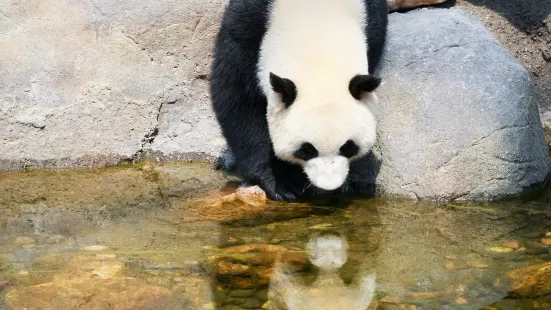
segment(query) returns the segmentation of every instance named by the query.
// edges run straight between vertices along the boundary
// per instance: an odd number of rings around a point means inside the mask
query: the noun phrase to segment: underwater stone
[[[512,280],[511,291],[507,294],[511,297],[531,298],[551,294],[551,262],[547,262],[538,264],[515,270],[508,273],[508,277]]]
[[[506,247],[516,250],[520,248],[520,246],[519,242],[515,240],[512,240],[507,242],[503,245]]]
[[[35,242],[34,238],[21,236],[16,238],[15,243],[16,245],[21,246],[33,245]]]

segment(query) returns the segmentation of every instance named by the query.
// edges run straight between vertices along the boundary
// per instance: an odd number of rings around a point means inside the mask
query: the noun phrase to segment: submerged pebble
[[[467,298],[462,297],[458,297],[455,299],[455,303],[459,305],[464,305],[469,303]]]
[[[330,223],[321,223],[323,224],[318,224],[310,227],[310,229],[315,230],[323,230],[330,229],[333,225]]]
[[[423,300],[428,299],[437,299],[441,298],[443,294],[440,292],[410,292],[409,291],[408,296],[415,299],[419,299]]]
[[[504,245],[505,247],[510,248],[515,250],[520,248],[520,246],[519,242],[515,240],[513,240],[506,242]]]
[[[508,247],[503,247],[497,246],[495,247],[490,247],[486,248],[486,251],[490,252],[501,253],[509,253],[513,251],[513,249]]]
[[[34,245],[35,241],[34,239],[30,237],[20,236],[15,239],[15,245],[19,246],[23,246]]]
[[[18,271],[18,275],[21,276],[27,276],[29,275],[29,271],[25,270],[21,270],[19,273]]]
[[[514,270],[507,274],[511,281],[511,286],[508,295],[511,297],[516,297],[529,298],[548,295],[551,294],[551,261],[539,264],[533,265],[527,267]]]
[[[403,299],[391,297],[385,297],[379,300],[380,303],[397,304],[401,304],[403,301]]]
[[[91,246],[87,246],[82,248],[83,251],[90,252],[95,252],[104,251],[108,249],[108,247],[103,245],[93,245]]]

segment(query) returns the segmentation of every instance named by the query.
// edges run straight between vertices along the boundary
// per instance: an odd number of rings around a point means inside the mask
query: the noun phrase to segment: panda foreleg
[[[242,141],[248,139],[248,147],[245,149],[237,148],[235,155],[238,172],[245,184],[252,185],[258,185],[266,192],[267,196],[271,199],[280,201],[284,200],[289,201],[295,201],[301,192],[300,188],[294,185],[293,175],[288,173],[289,169],[285,168],[287,164],[279,161],[272,153],[270,140],[264,142],[259,139],[261,134],[256,135],[247,137],[241,137]]]
[[[367,36],[368,46],[368,56],[369,74],[374,74],[380,62],[383,52],[386,39],[386,32],[388,21],[388,11],[387,0],[366,0],[366,10],[368,13],[367,23],[365,31]]]
[[[221,75],[220,80],[216,74],[213,77],[212,97],[213,107],[229,148],[223,152],[216,166],[223,170],[235,170],[238,176],[246,183],[252,185],[259,185],[266,193],[269,198],[275,200],[295,200],[301,192],[298,187],[293,187],[292,176],[287,174],[287,166],[283,164],[276,158],[273,152],[265,115],[265,109],[257,108],[266,104],[258,89],[240,83],[240,78],[232,79],[225,75]]]

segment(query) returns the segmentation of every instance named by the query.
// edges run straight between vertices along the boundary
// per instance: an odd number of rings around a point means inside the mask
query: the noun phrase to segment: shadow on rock
[[[544,0],[510,0],[506,1],[498,0],[466,0],[474,5],[486,7],[498,13],[509,21],[518,29],[525,32],[529,32],[542,26],[548,16],[551,12],[551,2]]]

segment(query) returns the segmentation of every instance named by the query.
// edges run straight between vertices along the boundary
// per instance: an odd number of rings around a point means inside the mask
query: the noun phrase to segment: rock
[[[455,303],[459,305],[464,305],[469,303],[467,298],[462,297],[458,297],[455,299]]]
[[[467,289],[467,286],[465,284],[461,284],[457,286],[454,290],[457,296],[461,296],[464,295]]]
[[[464,270],[473,268],[473,266],[467,263],[455,262],[449,262],[444,265],[446,269],[453,270]]]
[[[307,255],[298,249],[292,249],[277,245],[263,244],[250,244],[225,248],[221,254],[209,258],[209,264],[216,275],[218,279],[229,279],[231,282],[231,288],[244,292],[253,292],[248,289],[254,289],[262,287],[266,287],[269,283],[275,265],[293,272],[297,272],[307,270],[310,266],[309,260]],[[246,296],[235,296],[235,290],[228,294],[233,298]]]
[[[265,192],[258,186],[254,186],[250,187],[241,187],[237,189],[236,194],[236,198],[243,202],[244,202],[250,205],[257,206],[261,206],[266,205],[267,197]]]
[[[194,163],[181,165],[175,164],[167,164],[163,166],[158,166],[153,169],[157,176],[160,190],[163,196],[168,197],[177,197],[178,199],[187,198],[198,194],[202,194],[209,190],[216,191],[227,183],[228,179],[221,173],[210,168],[209,164],[201,163]]]
[[[515,240],[513,240],[506,242],[504,245],[504,247],[510,248],[516,250],[520,248],[520,246],[519,242]]]
[[[541,241],[543,244],[547,245],[551,245],[551,238],[542,238]]]
[[[444,293],[438,292],[409,292],[408,295],[409,297],[414,299],[423,300],[438,299],[442,298],[443,294]]]
[[[3,281],[0,281],[0,293],[2,293],[4,289],[8,287],[9,283],[9,282],[5,280],[1,280]]]
[[[421,198],[484,200],[519,194],[543,183],[549,173],[550,161],[536,104],[532,100],[532,85],[529,73],[501,46],[480,21],[463,9],[419,10],[407,13],[390,15],[387,45],[380,72],[383,82],[378,92],[380,103],[375,106],[378,121],[378,142],[374,152],[381,161],[377,182],[380,192],[408,196],[412,194]]]
[[[254,299],[247,299],[242,305],[241,303],[241,307],[245,309],[256,309],[261,308],[264,303],[264,301],[262,301]]]
[[[403,299],[390,297],[385,297],[379,300],[380,303],[396,304],[399,304],[403,303]]]
[[[0,147],[0,170],[19,169],[23,167],[57,167],[78,166],[85,167],[116,163],[121,160],[133,159],[143,153],[151,152],[161,156],[180,159],[203,158],[216,155],[221,147],[219,130],[210,108],[207,87],[212,45],[218,28],[225,0],[190,1],[162,0],[146,6],[140,3],[100,0],[69,2],[46,0],[36,5],[25,2],[0,4],[2,32],[0,43],[2,50],[0,85],[2,85],[0,123],[0,134],[4,140]]]
[[[240,264],[231,263],[223,261],[222,261],[218,263],[217,270],[217,274],[224,275],[242,275],[246,274],[251,271],[250,270],[249,266]]]
[[[303,271],[309,268],[309,262],[308,257],[304,252],[299,249],[293,248],[288,248],[279,245],[263,244],[250,244],[226,248],[222,257],[230,258],[235,261],[247,264],[252,264],[256,266],[272,267],[276,262],[281,267],[294,272]]]
[[[484,263],[476,262],[469,262],[468,265],[474,268],[479,269],[485,269],[489,268],[489,265]]]
[[[235,191],[237,192],[221,197],[217,204],[232,203],[243,203],[252,206],[262,207],[266,206],[267,201],[267,197],[265,192],[258,186],[253,186],[251,187],[240,187]]]
[[[485,249],[485,250],[489,252],[502,253],[508,253],[513,252],[513,249],[508,247],[489,247]]]
[[[21,236],[16,238],[15,243],[18,246],[23,246],[34,245],[35,241],[34,239],[30,237],[25,237]]]
[[[531,298],[551,294],[551,261],[539,264],[530,266],[512,271],[507,274],[511,281],[510,290],[507,296],[519,298]]]
[[[551,230],[550,232],[546,232],[545,236],[547,237],[551,237]]]
[[[531,254],[540,254],[547,253],[549,248],[549,247],[544,244],[540,242],[527,241],[526,244],[527,248],[525,252]]]
[[[103,245],[90,245],[92,246],[87,246],[82,248],[83,251],[88,252],[99,252],[104,251],[108,249],[108,247]]]
[[[145,309],[169,307],[173,301],[171,291],[165,288],[153,286],[142,280],[134,278],[126,277],[121,273],[123,263],[114,259],[102,259],[91,256],[75,256],[64,269],[54,275],[54,281],[26,287],[18,287],[6,293],[6,300],[12,308],[47,309],[71,309],[75,308],[84,309]]]
[[[429,5],[440,4],[445,2],[448,0],[387,0],[388,5],[390,11],[393,11],[409,9],[417,7]]]
[[[204,309],[216,309],[216,304],[212,302],[205,304],[201,307]]]
[[[149,164],[147,164],[143,166],[142,169],[144,171],[152,171],[153,169],[153,165]]]
[[[232,297],[239,297],[237,298],[249,297],[255,294],[253,290],[234,290],[230,292],[229,296]]]
[[[214,195],[208,196],[203,199],[198,199],[191,205],[189,201],[180,199],[174,202],[182,205],[180,214],[176,216],[187,221],[204,221],[229,223],[238,225],[251,223],[258,224],[304,217],[312,213],[315,209],[310,205],[302,203],[281,203],[267,200],[263,191],[259,192],[254,191],[249,193],[247,188],[247,194],[240,190],[236,193],[223,196]],[[204,189],[210,187],[202,186],[197,189]]]

